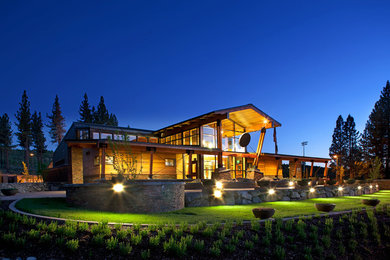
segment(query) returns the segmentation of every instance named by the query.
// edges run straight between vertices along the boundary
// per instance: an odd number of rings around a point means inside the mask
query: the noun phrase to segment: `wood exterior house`
[[[132,154],[137,162],[138,179],[152,178],[157,179],[208,179],[216,169],[223,167],[230,170],[231,178],[245,178],[249,169],[255,166],[266,176],[281,176],[280,165],[284,159],[290,161],[290,176],[298,178],[302,177],[300,170],[301,162],[324,163],[326,168],[330,158],[320,158],[262,153],[262,146],[267,129],[281,127],[280,123],[251,104],[231,108],[218,110],[154,131],[149,130],[74,122],[54,153],[53,158],[53,168],[49,174],[69,183],[88,183],[102,178],[109,179],[117,174],[112,164],[112,143],[124,144],[130,148]],[[257,132],[261,133],[256,153],[249,153],[246,148],[239,145],[239,138],[244,133]]]

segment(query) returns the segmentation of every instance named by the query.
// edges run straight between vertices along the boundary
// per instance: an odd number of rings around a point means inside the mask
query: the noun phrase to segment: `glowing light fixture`
[[[113,190],[116,192],[122,192],[124,190],[124,186],[121,184],[116,184],[113,186]]]
[[[275,190],[274,189],[270,189],[269,188],[268,193],[271,195],[275,194]]]
[[[223,197],[222,196],[222,194],[221,190],[214,190],[214,197],[219,198]]]
[[[308,185],[311,186],[311,181],[310,182],[309,180]]]
[[[288,184],[290,187],[294,185],[294,182],[292,181],[291,180]]]
[[[343,191],[343,187],[339,186],[341,187],[338,187],[338,191]]]
[[[267,118],[266,120],[265,118],[263,122],[265,123],[263,124],[265,124],[269,123],[268,122]]]
[[[377,183],[376,186],[377,189],[379,187]]]
[[[360,186],[358,186],[358,190],[361,190],[363,188]]]
[[[371,185],[368,187],[371,189],[374,187]]]
[[[223,186],[222,182],[218,181],[217,183],[216,181],[216,188],[220,190],[224,187]]]
[[[308,190],[312,193],[316,191],[315,190],[314,188],[310,188],[310,190]]]

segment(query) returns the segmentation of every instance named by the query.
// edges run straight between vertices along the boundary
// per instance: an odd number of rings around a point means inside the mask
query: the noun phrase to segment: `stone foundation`
[[[50,190],[50,185],[46,183],[0,183],[0,189],[15,188],[21,193],[33,192],[46,191]],[[2,196],[1,192],[0,193]]]
[[[184,181],[160,180],[136,180],[124,184],[124,192],[114,192],[112,184],[87,184],[65,185],[66,193],[66,199],[68,204],[94,210],[127,213],[150,213],[165,212],[177,210],[184,208]]]
[[[286,189],[275,189],[275,194],[271,195],[268,194],[268,188],[256,188],[252,190],[223,191],[223,199],[218,199],[206,192],[187,192],[185,195],[185,207],[192,207],[211,206],[220,205],[242,205],[256,203],[276,201],[286,201],[303,200],[313,198],[324,198],[344,196],[355,196],[365,194],[370,194],[379,191],[379,188],[376,188],[376,183],[371,184],[361,184],[362,189],[358,190],[358,185],[353,185],[343,186],[343,191],[338,191],[338,186],[333,186],[315,187],[315,192],[311,193],[309,191],[309,187],[304,188]],[[372,188],[368,187],[372,184]]]

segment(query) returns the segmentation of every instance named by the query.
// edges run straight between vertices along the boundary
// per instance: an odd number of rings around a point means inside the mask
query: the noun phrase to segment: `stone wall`
[[[112,184],[94,184],[72,185],[65,185],[67,203],[74,206],[78,206],[93,210],[128,213],[151,213],[172,211],[184,208],[184,181],[162,180],[135,180],[124,184],[124,192],[114,192]]]
[[[370,194],[378,191],[380,189],[376,187],[376,183],[372,184],[361,184],[362,189],[358,189],[358,185],[352,185],[344,186],[342,191],[338,191],[338,186],[315,187],[315,192],[311,193],[308,188],[282,189],[275,189],[275,194],[272,195],[268,194],[268,189],[264,188],[256,188],[252,190],[223,191],[223,198],[215,198],[211,192],[205,189],[201,192],[186,192],[185,197],[185,206],[188,207],[213,206],[218,205],[241,205],[264,202],[277,201],[286,201],[303,200],[313,198],[322,198],[344,196],[353,196],[365,194]]]
[[[47,183],[0,183],[0,189],[14,188],[18,189],[18,192],[22,193],[33,192],[46,191],[50,190],[50,185]]]
[[[380,189],[385,189],[390,190],[390,179],[378,179],[380,180],[375,180],[376,183],[378,183]]]

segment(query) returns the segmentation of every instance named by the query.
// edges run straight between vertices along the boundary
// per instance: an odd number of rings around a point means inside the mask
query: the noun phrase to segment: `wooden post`
[[[103,144],[100,146],[102,147],[101,160],[101,178],[104,179],[105,179],[105,163],[106,159],[105,161],[106,155],[106,146],[107,145]]]
[[[299,160],[295,160],[295,163],[294,176],[295,174],[294,178],[297,178],[297,172],[298,164],[301,162]]]
[[[217,160],[218,168],[222,168],[223,167],[222,156],[222,135],[221,130],[222,132],[221,125],[221,120],[217,120],[217,147],[219,151],[218,152]]]
[[[259,160],[260,155],[262,150],[263,145],[266,131],[266,128],[263,127],[261,130],[261,134],[260,135],[258,144],[256,154],[256,158],[254,160],[254,166],[257,167]]]
[[[274,158],[277,160],[276,167],[276,177],[278,180],[278,175],[280,164],[280,159],[278,158]]]
[[[325,179],[327,177],[328,167],[328,163],[326,160],[325,164],[324,177]]]
[[[311,161],[311,166],[310,173],[310,177],[313,177],[313,171],[314,161]]]
[[[154,150],[152,147],[150,150],[150,164],[149,175],[149,179],[152,179],[153,177],[153,160]]]
[[[190,151],[188,153],[188,174],[191,179],[192,177],[192,153],[194,152]]]

